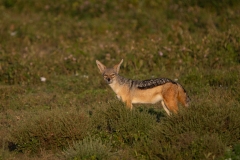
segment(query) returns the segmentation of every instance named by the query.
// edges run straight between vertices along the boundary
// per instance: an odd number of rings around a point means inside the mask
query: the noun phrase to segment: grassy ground
[[[158,1],[143,1],[137,0],[121,1],[69,0],[51,1],[44,0],[38,1],[2,0],[0,4],[0,128],[0,159],[139,159],[240,159],[240,62],[240,3],[236,0],[209,1],[205,0],[179,1],[174,0]],[[126,110],[122,103],[117,100],[113,92],[104,82],[94,61],[99,60],[108,66],[118,63],[122,58],[125,59],[119,74],[134,79],[147,79],[153,77],[166,77],[172,79],[176,79],[184,86],[192,100],[191,107],[187,109],[181,108],[179,114],[168,117],[159,104],[153,105],[136,105],[133,111]]]

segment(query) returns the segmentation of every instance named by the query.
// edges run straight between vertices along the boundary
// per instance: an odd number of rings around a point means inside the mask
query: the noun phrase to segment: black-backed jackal
[[[160,101],[164,109],[169,116],[172,112],[177,114],[178,108],[178,102],[187,107],[188,106],[189,98],[186,93],[183,87],[178,83],[171,80],[167,78],[159,78],[140,81],[141,80],[134,80],[128,79],[118,75],[123,60],[112,68],[108,68],[96,59],[96,63],[105,80],[113,90],[116,94],[118,98],[122,100],[131,110],[132,108],[132,104],[139,103],[149,103],[153,104]]]

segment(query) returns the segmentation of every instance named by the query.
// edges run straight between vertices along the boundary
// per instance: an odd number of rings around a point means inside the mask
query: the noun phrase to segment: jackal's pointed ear
[[[123,58],[120,63],[114,66],[114,68],[117,74],[119,73],[120,67],[123,62]]]
[[[103,73],[106,68],[107,67],[103,65],[100,61],[96,60],[96,63],[101,73]]]

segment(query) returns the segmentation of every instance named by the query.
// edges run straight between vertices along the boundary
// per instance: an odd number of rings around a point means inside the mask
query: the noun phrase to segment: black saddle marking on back
[[[150,79],[141,81],[138,82],[137,87],[140,89],[146,89],[153,88],[157,86],[164,85],[162,84],[170,83],[177,84],[176,82],[170,79],[166,78],[158,78],[154,79]]]

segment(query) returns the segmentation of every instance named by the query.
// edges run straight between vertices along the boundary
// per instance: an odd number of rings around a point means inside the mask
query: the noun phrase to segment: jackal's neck
[[[116,75],[115,79],[110,85],[110,87],[115,91],[113,92],[118,93],[119,90],[124,86],[128,86],[130,88],[132,86],[133,82],[133,80],[123,77],[119,75]]]
[[[119,75],[118,74],[116,80],[119,85],[122,85],[130,82],[131,81],[133,80],[126,78]]]

